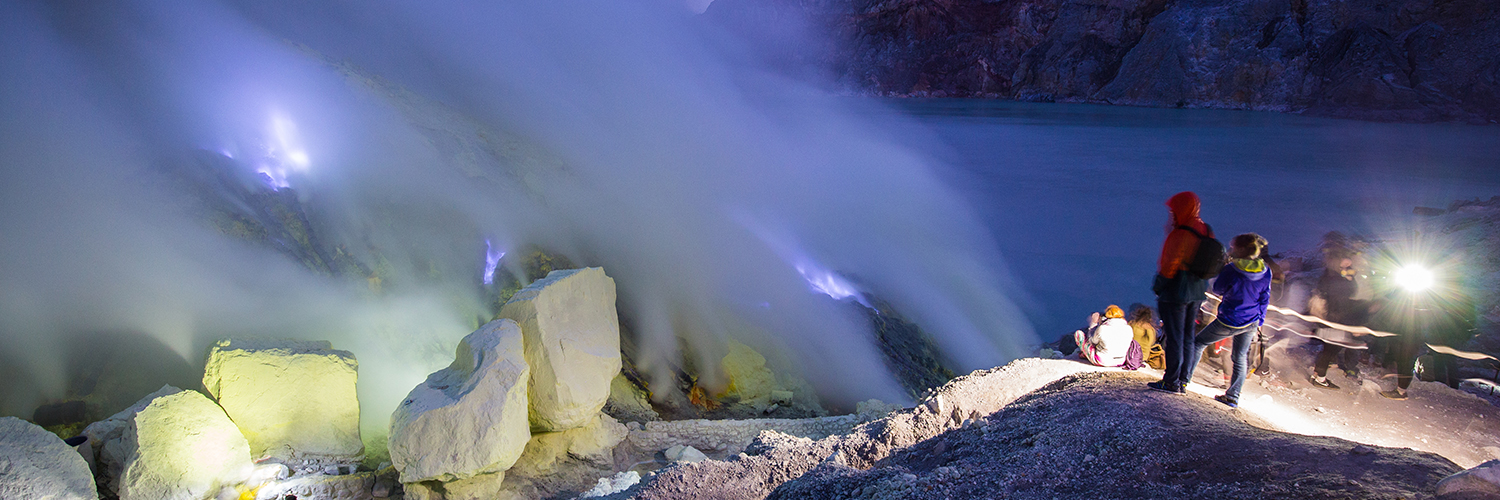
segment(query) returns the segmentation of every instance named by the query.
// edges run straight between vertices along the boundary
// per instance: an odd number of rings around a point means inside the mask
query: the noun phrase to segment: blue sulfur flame
[[[494,280],[494,274],[500,260],[505,256],[506,252],[496,250],[492,245],[490,239],[485,239],[486,249],[486,262],[482,278],[484,285],[492,285]]]
[[[873,308],[867,301],[860,290],[847,280],[836,274],[812,263],[805,261],[795,266],[796,270],[801,274],[813,291],[826,295],[837,300],[852,299],[868,308]]]

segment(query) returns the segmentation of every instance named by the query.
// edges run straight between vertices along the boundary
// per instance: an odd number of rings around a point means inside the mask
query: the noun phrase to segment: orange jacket
[[[1158,274],[1165,278],[1175,278],[1176,274],[1187,266],[1198,249],[1199,238],[1191,232],[1179,228],[1179,226],[1188,226],[1209,237],[1215,237],[1210,228],[1199,217],[1201,205],[1199,197],[1191,191],[1184,191],[1172,196],[1166,203],[1173,218],[1158,263]]]

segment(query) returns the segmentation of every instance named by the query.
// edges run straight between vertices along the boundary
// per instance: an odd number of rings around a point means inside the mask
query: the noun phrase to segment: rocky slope
[[[832,463],[824,464],[777,489],[769,498],[1030,498],[1244,498],[1249,499],[1418,498],[1430,495],[1437,481],[1460,469],[1439,456],[1406,449],[1374,448],[1335,438],[1304,436],[1258,429],[1211,400],[1145,392],[1145,378],[1096,373],[1071,377],[1046,388],[973,425],[902,450],[865,471]]]
[[[1145,106],[1265,110],[1391,121],[1461,121],[1489,124],[1500,118],[1500,6],[1486,0],[997,0],[716,0],[704,17],[765,45],[774,66],[811,68],[831,75],[846,92],[871,95],[925,97],[977,97],[1040,101],[1088,102]]]
[[[918,406],[856,428],[850,433],[814,441],[766,431],[741,456],[671,467],[610,498],[668,499],[690,498],[1230,498],[1432,498],[1437,482],[1461,468],[1439,455],[1407,449],[1364,445],[1342,439],[1277,432],[1253,413],[1229,409],[1207,398],[1154,393],[1144,387],[1150,376],[1095,368],[1069,360],[1021,359],[1007,366],[963,376],[940,388]]]

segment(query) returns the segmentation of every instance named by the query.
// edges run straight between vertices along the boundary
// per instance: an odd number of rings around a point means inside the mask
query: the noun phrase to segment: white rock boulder
[[[694,463],[703,461],[709,458],[699,450],[691,446],[681,445],[674,445],[663,452],[665,457],[671,462]]]
[[[255,500],[285,500],[288,496],[301,500],[370,500],[374,498],[372,492],[377,479],[375,472],[362,472],[354,474],[334,475],[311,474],[265,483],[255,490]]]
[[[1463,498],[1500,498],[1500,460],[1490,460],[1474,467],[1454,474],[1438,482],[1436,489],[1437,494],[1441,497],[1449,496]]]
[[[414,388],[392,415],[389,442],[391,461],[400,474],[400,481],[409,485],[409,496],[434,489],[419,483],[442,482],[452,498],[453,492],[498,487],[500,474],[511,467],[523,451],[529,439],[527,387],[530,371],[525,360],[521,328],[514,322],[503,319],[488,323],[459,342],[454,362],[448,367],[430,375],[424,383]]]
[[[856,403],[856,413],[861,421],[871,421],[883,418],[892,413],[904,409],[902,405],[887,403],[877,399],[870,399]]]
[[[608,414],[620,420],[638,422],[653,421],[660,420],[660,415],[651,407],[648,394],[637,386],[622,373],[616,375],[610,385],[610,395],[603,411]]]
[[[616,294],[614,281],[600,267],[555,271],[519,291],[501,308],[500,317],[511,319],[520,325],[525,337],[526,360],[531,365],[531,426],[537,431],[561,431],[586,425],[601,409],[609,398],[611,381],[621,369],[618,315],[615,308]]]
[[[14,417],[0,417],[0,499],[74,500],[98,498],[93,477],[83,457],[60,438],[39,426]]]
[[[512,471],[523,476],[537,477],[555,473],[566,459],[582,460],[603,468],[613,468],[613,449],[625,440],[629,432],[627,427],[606,414],[600,413],[586,425],[564,431],[535,433]]]
[[[641,478],[639,473],[633,470],[618,473],[610,478],[603,478],[599,479],[593,488],[581,494],[578,498],[583,499],[604,497],[623,492],[640,483]]]
[[[359,405],[356,392],[358,363],[351,352],[332,349],[327,341],[238,339],[219,341],[211,350],[204,372],[203,385],[240,429],[250,445],[252,457],[259,459],[270,458],[279,460],[347,463],[360,461],[364,452],[359,429]]]
[[[83,432],[97,445],[100,475],[122,500],[200,500],[217,497],[224,489],[243,483],[254,469],[247,442],[239,430],[219,406],[200,393],[166,386],[127,409],[103,421],[92,424]]]
[[[767,362],[766,358],[752,348],[742,343],[731,341],[729,351],[721,360],[720,367],[729,380],[729,393],[738,396],[740,401],[760,410],[766,409],[772,402],[772,394],[778,390],[774,373],[766,366]],[[792,396],[788,393],[783,404],[790,402]]]

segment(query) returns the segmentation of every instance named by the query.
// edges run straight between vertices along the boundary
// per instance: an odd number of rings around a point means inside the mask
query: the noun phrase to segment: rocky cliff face
[[[1391,121],[1461,121],[1490,124],[1500,119],[1500,3],[1482,0],[716,0],[705,14],[707,19],[776,48],[770,53],[778,65],[810,65],[829,73],[843,90],[858,94],[922,97],[975,97],[1156,106],[1265,110]]]

